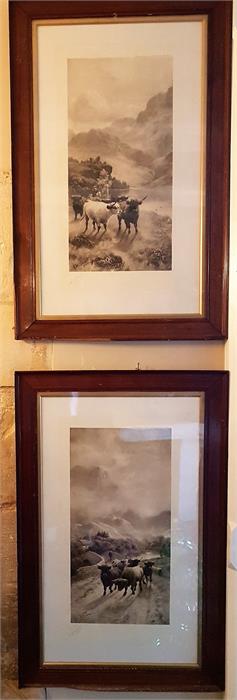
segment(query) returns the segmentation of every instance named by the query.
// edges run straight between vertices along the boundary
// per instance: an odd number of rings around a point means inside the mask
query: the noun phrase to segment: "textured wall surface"
[[[52,365],[52,343],[32,343],[18,342],[14,340],[14,304],[12,248],[11,201],[11,181],[10,170],[1,170],[0,175],[0,198],[1,206],[0,229],[0,312],[1,348],[0,375],[1,379],[0,400],[0,455],[1,475],[0,482],[1,544],[1,604],[2,692],[1,697],[12,698],[18,697],[17,680],[17,591],[16,538],[16,495],[15,472],[15,442],[14,419],[14,369],[50,369]],[[43,690],[26,690],[20,692],[20,697],[31,698],[44,697]]]
[[[135,368],[139,361],[140,368],[173,369],[195,368],[200,369],[222,369],[224,365],[224,345],[220,343],[115,343],[108,344],[48,342],[43,343],[14,341],[14,298],[12,252],[12,216],[10,148],[8,28],[7,0],[0,0],[0,59],[1,65],[0,88],[0,108],[2,125],[0,129],[0,197],[1,205],[0,228],[0,307],[1,351],[0,380],[1,384],[0,405],[1,409],[0,432],[0,455],[1,471],[0,494],[1,524],[1,550],[2,566],[1,589],[2,662],[2,697],[12,699],[20,697],[33,699],[46,697],[44,689],[29,689],[19,691],[17,685],[17,603],[16,580],[16,507],[15,474],[14,417],[14,370],[55,369],[66,369]],[[47,698],[67,700],[77,698],[81,700],[102,698],[102,694],[92,693],[80,693],[75,690],[65,690],[47,689]],[[140,700],[144,698],[175,698],[174,694],[139,694]],[[129,697],[133,700],[139,695],[122,693],[112,695],[119,700]],[[234,596],[235,581],[231,580],[231,595]],[[218,696],[203,696],[199,694],[192,697],[205,699]],[[228,695],[225,700],[236,700],[236,696]],[[231,644],[236,643],[236,635],[232,634]],[[105,697],[111,700],[112,694],[108,693]],[[185,695],[185,700],[190,700],[191,696]]]

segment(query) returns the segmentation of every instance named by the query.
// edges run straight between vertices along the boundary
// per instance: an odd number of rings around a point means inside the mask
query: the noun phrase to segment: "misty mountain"
[[[172,152],[168,152],[167,154],[158,158],[154,161],[154,165],[155,177],[152,186],[157,185],[172,185],[172,158],[173,160]]]
[[[124,513],[124,517],[132,524],[137,531],[142,531],[144,535],[160,535],[165,532],[170,530],[171,520],[171,515],[170,511],[163,511],[159,514],[146,517],[144,517],[137,513],[133,513],[135,512],[130,510]]]
[[[96,519],[90,522],[86,519],[80,518],[80,522],[72,523],[73,529],[73,533],[77,535],[77,537],[84,538],[90,536],[95,536],[99,532],[106,532],[110,538],[118,539],[123,538],[131,538],[135,541],[141,539],[141,537],[136,528],[127,520],[121,517],[113,519],[108,517],[103,519]]]
[[[82,522],[88,519],[88,511],[96,519],[100,511],[100,503],[106,501],[106,509],[104,508],[105,515],[111,511],[111,504],[118,496],[118,487],[110,478],[107,471],[99,466],[94,466],[89,470],[80,465],[76,465],[71,470],[71,518],[72,522],[78,522],[78,509],[80,506],[80,519]]]
[[[76,428],[71,430],[71,467],[70,471],[71,515],[71,526],[78,528],[78,536],[96,535],[98,531],[105,531],[113,539],[123,538],[141,539],[158,536],[170,528],[170,471],[171,443],[169,439],[162,439],[162,430],[158,439],[152,430],[143,431],[130,429],[84,429]],[[144,469],[144,465],[149,465],[149,469]]]
[[[153,161],[163,156],[172,151],[172,135],[173,113],[172,107],[173,97],[173,91],[171,86],[165,93],[160,93],[150,98],[147,103],[145,109],[138,114],[136,119],[124,119],[116,120],[106,131],[120,138],[122,137],[125,143],[129,143],[132,148],[142,147],[146,153],[151,155]]]
[[[90,521],[80,513],[80,523],[77,517],[72,518],[73,528],[73,532],[77,534],[77,537],[83,537],[95,535],[100,531],[105,531],[110,537],[115,539],[124,538],[130,538],[138,542],[151,537],[157,537],[166,534],[170,532],[171,518],[170,511],[165,511],[153,516],[145,517],[132,511],[128,511],[123,514],[119,513]]]
[[[80,160],[99,155],[102,159],[106,159],[113,167],[114,175],[136,185],[143,185],[151,183],[163,176],[162,166],[163,162],[166,169],[164,184],[170,184],[172,176],[172,126],[173,122],[172,103],[173,97],[172,86],[165,92],[152,96],[148,101],[144,110],[140,111],[135,119],[125,117],[113,121],[110,126],[102,129],[91,129],[87,132],[82,132],[75,135],[69,140],[69,157]],[[169,159],[165,161],[160,160],[169,155]]]
[[[145,110],[140,112],[137,117],[137,123],[144,123],[148,122],[152,118],[158,119],[169,111],[172,110],[173,100],[173,92],[172,87],[169,87],[167,91],[162,93],[159,93],[148,100]]]
[[[108,129],[92,129],[87,132],[83,132],[73,136],[70,142],[70,155],[76,157],[80,152],[80,159],[87,158],[95,154],[100,156],[105,159],[122,156],[139,165],[150,167],[152,164],[152,156],[137,148],[133,148],[115,135],[111,134]]]
[[[91,467],[89,470],[80,465],[75,465],[71,470],[71,486],[73,487],[74,483],[80,485],[80,488],[85,488],[90,491],[92,489],[96,490],[98,496],[101,490],[105,495],[115,496],[117,490],[117,486],[113,483],[108,474],[106,470],[98,466]]]
[[[118,118],[118,119],[113,121],[110,128],[115,130],[115,132],[118,128],[120,130],[122,128],[124,132],[125,130],[131,128],[135,123],[136,121],[137,120],[131,117],[123,117],[122,118]]]

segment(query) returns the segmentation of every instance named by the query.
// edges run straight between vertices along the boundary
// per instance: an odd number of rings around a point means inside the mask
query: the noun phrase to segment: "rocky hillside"
[[[140,186],[153,183],[156,179],[165,178],[163,184],[170,184],[172,176],[172,123],[173,119],[172,102],[172,87],[165,92],[155,95],[149,99],[144,110],[138,113],[135,119],[124,117],[113,122],[110,126],[103,129],[92,129],[87,132],[75,134],[69,141],[69,157],[80,161],[86,158],[99,156],[108,161],[112,165],[115,176],[126,181],[135,186]]]

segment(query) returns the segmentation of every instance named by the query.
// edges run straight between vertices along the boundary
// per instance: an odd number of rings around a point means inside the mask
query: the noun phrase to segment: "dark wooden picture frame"
[[[16,338],[41,338],[96,340],[201,340],[223,339],[227,337],[228,244],[230,108],[231,62],[231,32],[232,0],[170,0],[142,0],[138,3],[122,0],[90,1],[64,0],[10,0],[11,93],[12,111],[12,139],[13,201],[16,315]],[[33,90],[32,23],[35,19],[71,20],[86,17],[95,18],[126,17],[133,16],[137,18],[148,15],[156,17],[188,15],[193,18],[199,14],[206,15],[208,19],[207,116],[206,144],[205,271],[204,290],[205,306],[203,315],[96,317],[73,317],[37,318],[36,301],[37,278],[35,255],[34,145],[33,126],[34,117]]]
[[[223,690],[225,682],[225,600],[227,467],[228,431],[228,373],[223,371],[210,372],[206,371],[115,371],[73,372],[16,372],[16,424],[17,470],[18,542],[19,641],[19,686],[71,686],[95,690],[193,691],[216,692]],[[40,432],[38,418],[38,395],[45,392],[49,395],[57,393],[98,392],[136,392],[160,392],[203,393],[205,402],[204,415],[204,446],[202,559],[202,599],[200,664],[194,667],[177,665],[170,666],[107,664],[43,664],[41,654],[41,641],[42,635],[40,609],[41,593],[40,587],[41,555],[39,486],[39,460]]]

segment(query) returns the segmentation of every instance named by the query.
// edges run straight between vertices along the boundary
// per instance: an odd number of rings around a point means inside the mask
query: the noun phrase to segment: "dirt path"
[[[77,579],[72,582],[71,598],[72,608],[72,622],[103,623],[138,624],[169,624],[169,592],[170,582],[168,578],[159,577],[158,573],[154,572],[152,584],[142,586],[143,590],[140,591],[138,585],[134,596],[129,588],[126,597],[123,596],[123,591],[114,591],[103,596],[103,590],[97,566],[82,568]]]

